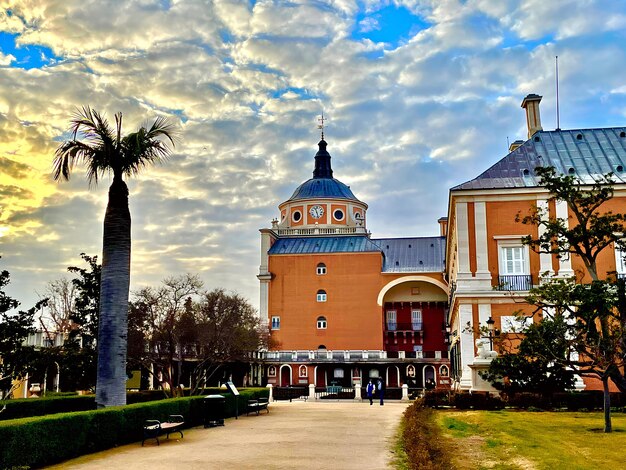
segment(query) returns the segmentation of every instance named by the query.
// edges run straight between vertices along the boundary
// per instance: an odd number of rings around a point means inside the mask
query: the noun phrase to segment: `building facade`
[[[450,384],[445,321],[447,313],[448,289],[443,277],[445,237],[374,239],[367,229],[367,205],[356,197],[348,186],[334,178],[326,141],[321,139],[315,159],[313,177],[300,185],[289,199],[279,205],[280,219],[273,220],[271,228],[261,229],[261,263],[258,277],[261,288],[261,318],[268,324],[275,347],[263,355],[263,381],[276,386],[303,385],[352,387],[380,377],[390,388],[406,384],[411,388],[434,387],[447,388]]]
[[[554,201],[535,175],[535,167],[552,165],[559,174],[573,175],[584,183],[592,183],[603,175],[613,171],[616,180],[614,198],[602,207],[603,211],[626,213],[626,128],[614,128],[543,131],[538,107],[542,96],[528,95],[521,103],[526,112],[529,139],[513,142],[509,154],[477,177],[450,189],[448,218],[449,224],[446,252],[446,271],[451,288],[450,307],[452,373],[455,387],[466,390],[490,390],[489,385],[483,382],[478,372],[488,364],[489,358],[481,358],[476,343],[481,341],[489,320],[498,332],[506,336],[523,326],[516,322],[515,311],[527,314],[526,322],[534,321],[531,307],[523,302],[530,288],[539,284],[543,275],[554,277],[570,277],[574,275],[582,282],[589,282],[581,259],[575,256],[559,258],[555,255],[535,253],[522,243],[522,237],[529,235],[537,239],[540,229],[516,221],[517,214],[528,215],[535,206],[551,217],[561,218],[571,224],[574,218],[565,201]],[[603,278],[615,271],[619,277],[626,273],[623,257],[614,248],[603,250],[598,260],[599,273]],[[578,380],[577,388],[597,387],[597,380]]]
[[[531,307],[522,301],[530,289],[541,282],[542,273],[555,277],[577,276],[585,283],[582,260],[535,253],[522,243],[523,236],[539,237],[539,228],[516,222],[517,214],[525,215],[538,206],[550,216],[572,221],[572,215],[566,203],[554,200],[540,184],[534,169],[539,166],[552,166],[561,174],[575,175],[582,183],[593,183],[599,176],[614,172],[615,196],[603,209],[626,214],[626,127],[594,129],[543,131],[539,107],[541,96],[530,94],[523,99],[529,138],[512,143],[509,154],[477,177],[450,189],[447,217],[440,218],[440,234],[434,237],[374,239],[367,229],[367,204],[357,199],[350,188],[334,178],[326,142],[321,138],[312,178],[300,185],[289,199],[278,206],[280,218],[273,221],[271,228],[261,229],[261,263],[258,277],[261,289],[260,318],[267,323],[276,346],[262,355],[262,368],[257,372],[265,382],[276,386],[303,385],[350,387],[379,376],[391,387],[407,384],[411,388],[450,388],[473,391],[494,390],[479,377],[495,354],[483,334],[489,325],[504,336],[522,327],[516,319],[516,312],[528,313],[525,322],[535,321]],[[621,252],[606,249],[597,261],[602,275],[626,276],[626,265]],[[576,388],[596,388],[597,382],[580,379]]]

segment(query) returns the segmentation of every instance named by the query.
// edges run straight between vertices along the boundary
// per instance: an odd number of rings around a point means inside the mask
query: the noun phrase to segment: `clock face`
[[[318,219],[322,217],[324,213],[324,211],[323,207],[319,205],[314,205],[316,206],[311,207],[309,211],[310,214],[313,218]]]

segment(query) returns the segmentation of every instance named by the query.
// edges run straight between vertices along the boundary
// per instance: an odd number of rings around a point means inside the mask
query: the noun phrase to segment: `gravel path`
[[[147,442],[143,448],[137,443],[78,458],[50,468],[62,469],[218,469],[223,470],[238,469],[296,469],[300,470],[347,469],[388,469],[393,455],[391,451],[396,430],[407,402],[387,401],[384,406],[370,406],[368,402],[327,401],[309,402],[271,402],[269,414],[243,416],[238,419],[228,419],[224,427],[205,429],[201,427],[185,430],[183,439],[176,439],[176,434],[168,441],[163,439],[160,446]]]

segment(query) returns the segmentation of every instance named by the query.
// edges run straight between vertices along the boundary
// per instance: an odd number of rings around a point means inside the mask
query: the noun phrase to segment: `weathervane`
[[[327,119],[328,118],[324,118],[323,112],[321,115],[321,118],[318,118],[318,122],[320,122],[320,124],[316,127],[321,130],[321,140],[324,140],[324,123]]]

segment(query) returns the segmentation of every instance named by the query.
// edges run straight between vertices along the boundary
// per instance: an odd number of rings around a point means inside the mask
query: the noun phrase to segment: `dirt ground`
[[[408,403],[404,402],[386,402],[384,406],[370,406],[368,402],[326,401],[309,402],[295,401],[291,402],[274,402],[270,404],[270,413],[227,419],[224,427],[208,428],[199,427],[185,430],[183,440],[174,435],[168,440],[162,439],[159,447],[153,440],[142,447],[140,443],[132,444],[78,458],[49,468],[60,469],[199,469],[297,469],[301,470],[346,469],[388,469],[393,456],[391,449],[400,418]]]

